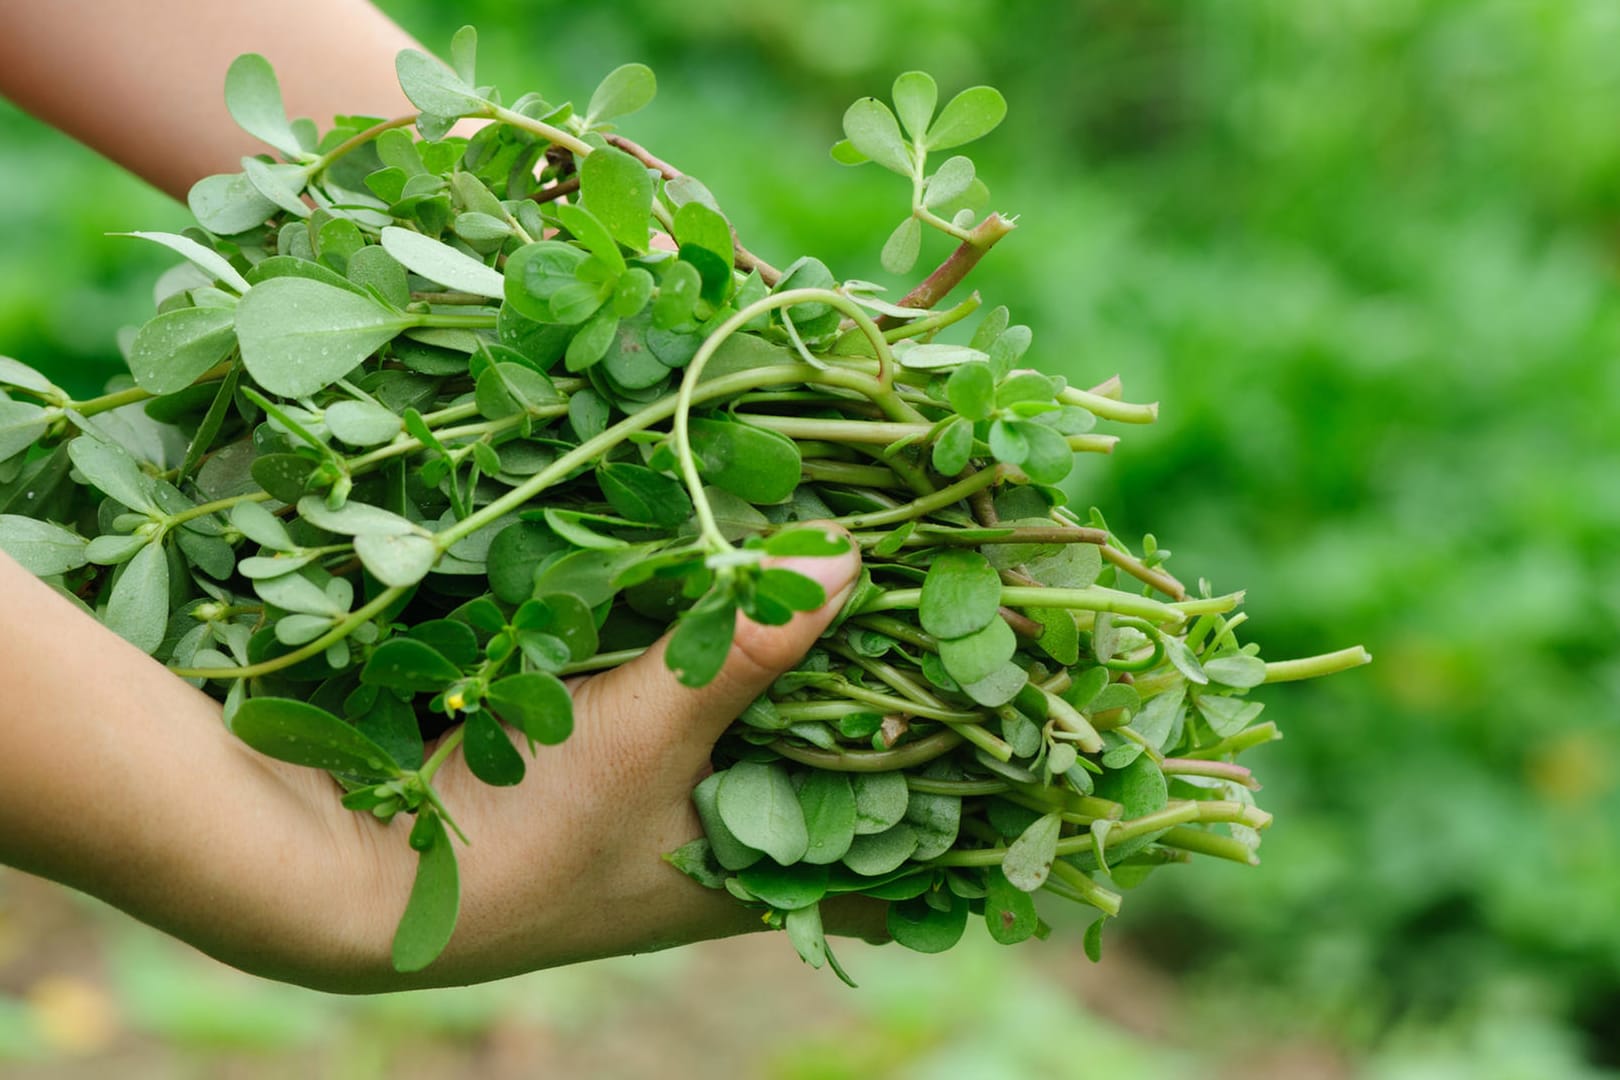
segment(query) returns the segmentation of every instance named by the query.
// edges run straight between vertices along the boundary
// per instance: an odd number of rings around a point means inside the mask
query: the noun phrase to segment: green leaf
[[[910,795],[903,772],[856,773],[851,776],[856,812],[853,832],[858,836],[881,833],[900,823],[907,813]]]
[[[476,90],[440,61],[417,50],[405,49],[396,56],[396,71],[400,85],[406,96],[418,109],[435,117],[452,118],[486,113],[489,105],[477,95]]]
[[[44,435],[50,424],[50,415],[43,407],[27,402],[7,400],[0,397],[0,463],[26,450]]]
[[[947,423],[934,442],[931,452],[931,464],[936,471],[947,477],[954,477],[963,471],[970,462],[974,445],[973,424],[969,421],[958,416]]]
[[[516,604],[528,599],[533,594],[535,573],[544,557],[566,547],[541,523],[524,521],[505,527],[492,542],[486,561],[491,590],[497,598],[507,603]]]
[[[914,370],[940,370],[967,363],[986,361],[986,353],[966,346],[934,343],[915,345],[900,341],[895,347],[895,356],[902,366]]]
[[[508,256],[505,271],[505,301],[522,315],[539,322],[554,322],[550,299],[565,288],[578,284],[577,271],[590,256],[574,246],[555,240],[540,240],[523,246]],[[596,154],[585,158],[588,163]]]
[[[904,864],[916,850],[918,842],[916,831],[911,825],[901,822],[881,832],[856,836],[841,862],[855,873],[870,877],[889,873]]]
[[[887,928],[896,942],[915,951],[929,954],[943,952],[957,944],[963,934],[969,912],[967,900],[949,893],[949,907],[942,912],[922,898],[892,904],[887,914]]]
[[[1237,654],[1204,661],[1201,666],[1211,682],[1235,688],[1248,689],[1263,684],[1266,677],[1265,663],[1256,656]]]
[[[459,874],[450,839],[437,813],[425,808],[419,814],[411,834],[411,846],[419,852],[418,868],[407,904],[392,942],[392,961],[397,972],[408,973],[422,970],[441,954],[453,934],[459,907]]]
[[[727,870],[739,870],[747,867],[764,857],[764,853],[745,844],[734,835],[726,825],[718,810],[718,791],[727,772],[717,772],[708,776],[694,788],[691,796],[717,862]]]
[[[510,786],[521,782],[526,772],[525,763],[500,722],[486,709],[469,714],[464,724],[463,755],[470,771],[480,780],[493,786]]]
[[[475,402],[481,415],[492,420],[534,411],[549,405],[560,404],[564,399],[547,376],[524,364],[503,361],[488,365],[478,377],[475,390]]]
[[[1242,731],[1257,719],[1263,709],[1263,703],[1246,701],[1240,698],[1208,694],[1201,694],[1196,699],[1197,709],[1217,735],[1224,738]]]
[[[1162,636],[1167,658],[1188,682],[1200,685],[1207,685],[1210,679],[1197,657],[1181,638],[1167,634]]]
[[[40,578],[64,573],[85,565],[87,540],[75,533],[52,523],[18,515],[0,514],[0,548],[27,570]]]
[[[656,79],[652,70],[644,64],[630,63],[616,68],[605,77],[593,92],[587,107],[585,121],[587,127],[592,127],[605,120],[632,114],[650,104],[656,93]]]
[[[738,872],[739,882],[752,894],[773,908],[782,911],[792,911],[815,906],[827,893],[828,871],[825,865],[808,865],[802,862],[789,867],[762,860]]]
[[[923,205],[931,209],[950,203],[967,193],[976,177],[972,160],[958,154],[946,160],[926,182]]]
[[[252,479],[270,495],[281,502],[294,503],[299,501],[316,466],[315,462],[302,455],[283,453],[264,455],[253,460],[250,471]]]
[[[242,157],[243,173],[256,190],[268,200],[286,212],[298,217],[309,217],[312,212],[300,197],[310,175],[309,169],[297,164],[283,163],[273,164],[254,157]]]
[[[781,531],[773,534],[764,540],[764,550],[769,555],[783,557],[824,557],[842,554],[850,550],[850,541],[847,535],[833,528],[805,526]]]
[[[523,672],[498,679],[489,686],[487,697],[490,707],[506,721],[537,742],[546,745],[555,745],[565,740],[573,730],[573,702],[565,685],[553,675],[541,672]]]
[[[914,142],[921,143],[924,138],[937,103],[937,85],[931,76],[921,71],[909,71],[898,76],[893,84],[892,97],[901,123]]]
[[[321,496],[307,496],[297,500],[298,515],[311,524],[325,531],[345,535],[406,535],[420,532],[420,527],[403,517],[379,507],[350,500],[338,509],[329,508]]]
[[[735,629],[736,605],[728,598],[722,603],[710,603],[707,599],[684,613],[677,622],[666,649],[665,663],[683,685],[690,687],[700,687],[712,682],[723,666],[730,651]]]
[[[160,512],[153,498],[153,482],[122,447],[86,434],[73,439],[68,445],[69,456],[75,468],[87,482],[118,502],[135,511]]]
[[[0,386],[8,386],[17,387],[53,396],[61,393],[48,378],[31,367],[10,357],[0,356]]]
[[[1083,936],[1083,949],[1087,957],[1094,963],[1100,963],[1102,952],[1102,938],[1104,927],[1109,918],[1105,915],[1099,917],[1089,925]]]
[[[1096,780],[1096,793],[1099,797],[1120,803],[1123,807],[1122,818],[1126,821],[1165,809],[1168,801],[1167,783],[1163,773],[1150,757],[1143,755],[1122,768],[1107,770]]]
[[[779,604],[793,612],[808,612],[817,610],[827,602],[826,590],[820,583],[798,572],[784,568],[771,567],[760,570],[755,584],[758,596]]]
[[[703,203],[692,202],[682,205],[676,212],[673,222],[674,237],[683,250],[696,246],[713,254],[722,262],[728,279],[734,263],[734,245],[730,225],[722,215]]]
[[[505,298],[505,276],[478,260],[448,245],[417,232],[397,226],[386,226],[381,230],[380,241],[385,251],[412,272],[451,289],[496,299]]]
[[[1015,465],[1021,465],[1030,452],[1029,443],[1022,426],[1002,419],[996,419],[990,426],[988,441],[992,453],[999,462]]]
[[[714,855],[712,845],[706,838],[697,838],[666,854],[663,858],[672,866],[707,888],[718,889],[724,888],[727,875],[725,869]]]
[[[961,690],[979,704],[993,708],[1008,703],[1021,691],[1028,681],[1027,672],[1016,663],[1008,661],[980,680],[961,684]]]
[[[901,221],[888,238],[881,251],[880,262],[885,271],[895,274],[906,274],[914,267],[920,251],[922,224],[916,216],[908,216]]]
[[[153,394],[169,394],[188,387],[202,374],[228,356],[236,346],[234,309],[219,307],[193,307],[176,309],[158,315],[144,324],[137,332],[130,347],[129,365],[137,385]]]
[[[248,281],[234,268],[224,256],[188,237],[182,235],[159,232],[133,231],[108,235],[141,239],[162,245],[179,254],[214,279],[240,294],[245,294],[250,288]]]
[[[851,140],[846,138],[839,141],[832,146],[830,152],[833,160],[842,165],[853,166],[863,164],[870,160],[866,155],[857,150]]]
[[[904,820],[917,832],[918,846],[913,857],[921,862],[941,856],[954,845],[959,834],[962,803],[961,796],[920,792],[910,792]]]
[[[242,233],[260,226],[276,212],[277,206],[258,192],[244,173],[210,175],[200,180],[190,188],[187,198],[188,208],[203,228],[214,234],[227,236]]]
[[[1000,869],[993,867],[986,872],[985,920],[991,938],[1001,944],[1015,944],[1028,939],[1035,934],[1039,921],[1032,897],[1029,893],[1012,885]]]
[[[428,574],[439,559],[440,553],[435,541],[428,537],[412,534],[406,535],[367,533],[354,537],[355,551],[367,570],[386,586],[403,587],[415,584]]]
[[[1032,480],[1039,484],[1056,485],[1067,476],[1073,467],[1074,455],[1063,436],[1052,427],[1032,421],[1014,421],[1010,424],[1017,429],[1027,448],[1020,465]]]
[[[849,107],[843,118],[843,129],[854,149],[871,160],[901,175],[910,176],[912,171],[911,158],[894,115],[889,108],[876,98],[867,97],[858,100]]]
[[[225,103],[232,117],[243,130],[289,156],[297,156],[304,152],[288,121],[278,83],[271,65],[261,54],[249,53],[237,57],[228,68],[225,81]]]
[[[797,793],[807,827],[808,845],[802,861],[813,864],[829,864],[839,862],[848,850],[855,836],[856,814],[856,801],[848,773],[813,768],[806,776]]]
[[[625,272],[626,264],[617,242],[602,222],[588,210],[581,206],[568,203],[556,205],[555,211],[561,224],[582,244],[607,267],[610,274],[616,276]]]
[[[427,692],[436,694],[461,677],[461,671],[443,655],[425,643],[409,638],[396,637],[381,643],[372,653],[361,672],[360,679],[364,683],[409,693]]]
[[[569,343],[565,356],[565,367],[572,372],[583,371],[597,363],[607,352],[614,341],[618,331],[619,319],[610,309],[603,309],[584,324]]]
[[[464,25],[458,29],[452,37],[451,48],[452,68],[460,79],[468,85],[476,85],[476,65],[477,31],[473,25]]]
[[[581,196],[586,208],[600,220],[616,240],[638,252],[647,250],[650,236],[650,218],[655,185],[645,166],[629,154],[611,146],[593,151],[580,164]]]
[[[352,774],[374,780],[392,779],[400,775],[399,767],[384,750],[357,729],[325,710],[302,701],[276,697],[252,697],[242,703],[230,720],[231,732],[255,750],[275,759],[299,765]]]
[[[354,446],[369,446],[390,442],[402,429],[402,420],[396,412],[373,402],[355,400],[335,403],[324,410],[323,419],[332,435],[339,440]]]
[[[820,969],[826,962],[828,954],[822,921],[818,903],[788,911],[784,919],[784,927],[794,948],[803,961],[815,969]]]
[[[1058,813],[1054,812],[1042,816],[1028,826],[1020,836],[1009,846],[1002,863],[1002,871],[1007,879],[1014,887],[1027,893],[1036,891],[1044,884],[1056,855],[1056,845],[1060,835],[1062,821]]]
[[[952,372],[946,383],[946,396],[953,410],[960,416],[971,421],[985,420],[992,416],[997,406],[995,378],[987,362],[972,362],[963,364]]]
[[[979,86],[960,91],[941,111],[926,135],[926,147],[930,150],[943,150],[979,139],[999,125],[1006,113],[1006,103],[1000,92],[990,86]]]
[[[775,504],[787,500],[798,486],[801,473],[801,457],[796,443],[778,433],[736,422],[695,418],[689,421],[690,443],[701,473],[707,481],[754,504]]]
[[[919,621],[927,632],[941,639],[961,638],[982,630],[998,618],[1001,595],[1001,580],[995,568],[977,551],[949,549],[938,554],[929,568],[922,589],[919,610]]]
[[[597,467],[596,478],[603,495],[616,513],[629,520],[673,529],[683,524],[692,516],[693,508],[684,488],[677,480],[644,466],[609,461]]]
[[[294,398],[310,395],[343,377],[410,324],[413,320],[367,297],[306,278],[280,276],[255,285],[237,306],[236,327],[244,364],[255,380],[272,394]]]
[[[804,814],[785,767],[778,763],[739,762],[726,771],[718,789],[717,809],[727,828],[744,844],[765,852],[784,866],[798,862],[808,852],[809,840]]]

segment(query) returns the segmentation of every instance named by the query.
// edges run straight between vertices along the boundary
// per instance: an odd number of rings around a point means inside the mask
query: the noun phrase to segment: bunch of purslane
[[[1363,651],[1271,664],[1237,639],[1239,594],[1188,596],[1150,536],[1138,556],[1095,513],[1075,513],[1061,488],[1076,453],[1111,450],[1096,422],[1148,423],[1155,407],[1122,403],[1116,378],[1086,391],[1040,371],[1029,329],[971,295],[944,307],[945,297],[1013,223],[991,212],[970,159],[941,154],[990,132],[1005,112],[995,89],[974,86],[937,109],[935,82],[915,71],[895,81],[892,109],[869,97],[848,109],[839,162],[872,161],[910,181],[910,210],[882,247],[882,265],[903,275],[916,263],[925,226],[958,243],[937,269],[898,303],[806,256],[778,270],[744,248],[708,189],[614,132],[610,122],[649,103],[654,75],[640,64],[618,68],[579,110],[529,93],[510,101],[475,79],[471,28],[455,36],[452,67],[410,50],[398,57],[399,80],[419,116],[340,116],[329,132],[287,117],[266,60],[244,55],[229,69],[225,99],[240,125],[274,149],[192,189],[197,226],[182,235],[133,233],[186,259],[160,280],[158,313],[126,342],[133,382],[79,401],[26,365],[0,358],[0,547],[110,628],[222,702],[231,730],[264,754],[333,772],[345,806],[387,820],[406,813],[420,869],[394,941],[398,968],[422,969],[448,942],[459,906],[453,814],[434,789],[435,774],[458,748],[472,773],[493,786],[520,783],[526,757],[569,737],[574,718],[563,677],[625,663],[672,627],[667,663],[687,686],[711,681],[727,655],[737,615],[776,625],[825,603],[822,587],[769,558],[862,550],[859,585],[818,645],[730,728],[694,798],[707,834],[668,856],[682,872],[764,910],[812,966],[830,963],[818,903],[851,892],[888,901],[892,937],[923,952],[949,948],[976,914],[1003,943],[1045,933],[1032,898],[1040,890],[1117,914],[1121,888],[1195,852],[1249,863],[1267,821],[1236,753],[1278,736],[1249,689],[1364,662]]]

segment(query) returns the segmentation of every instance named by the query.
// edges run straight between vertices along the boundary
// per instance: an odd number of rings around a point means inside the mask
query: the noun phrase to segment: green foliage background
[[[1085,386],[1119,371],[1131,398],[1162,401],[1161,423],[1126,435],[1112,459],[1086,462],[1071,486],[1123,532],[1155,531],[1181,577],[1247,589],[1255,636],[1272,659],[1364,642],[1377,658],[1371,669],[1266,695],[1288,739],[1254,755],[1274,825],[1258,871],[1202,865],[1159,875],[1139,891],[1114,941],[1168,969],[1202,1023],[1170,1040],[1183,1051],[1231,1045],[1230,1027],[1331,1045],[1372,1075],[1573,1076],[1620,1063],[1620,709],[1620,454],[1616,213],[1620,208],[1620,9],[1601,1],[1175,3],[704,0],[702,4],[387,0],[380,5],[435,50],[462,21],[480,26],[480,80],[578,98],[617,63],[641,59],[659,73],[659,101],[625,130],[713,188],[749,246],[779,265],[814,252],[840,275],[884,281],[876,251],[906,208],[904,183],[874,169],[845,170],[827,159],[844,105],[913,67],[932,71],[945,93],[981,81],[1005,91],[1010,119],[974,153],[999,209],[1019,213],[1021,227],[975,272],[974,285],[1036,329],[1032,360]],[[85,389],[116,369],[115,329],[144,317],[162,254],[101,235],[110,229],[179,227],[183,211],[10,110],[1,114],[0,348]],[[917,1028],[874,1005],[862,1037],[816,1048],[827,1077],[905,1057]],[[1028,958],[928,958],[941,977],[990,964],[1007,987],[1037,984]],[[1138,1046],[1134,1076],[1186,1066]],[[1077,949],[1078,925],[1043,949]]]

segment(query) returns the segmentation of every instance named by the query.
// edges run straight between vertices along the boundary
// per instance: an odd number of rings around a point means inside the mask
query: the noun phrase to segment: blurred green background
[[[450,1076],[476,1066],[488,1076],[753,1075],[789,1078],[1103,1076],[1586,1078],[1620,1072],[1620,560],[1620,298],[1615,281],[1620,225],[1620,7],[1601,1],[1172,3],[703,0],[700,4],[386,0],[380,5],[435,50],[463,20],[481,27],[481,81],[580,99],[617,63],[642,59],[659,73],[659,101],[625,130],[711,186],[750,247],[779,265],[815,252],[841,276],[884,280],[876,252],[907,204],[902,180],[828,160],[844,106],[913,67],[932,71],[945,92],[989,81],[1010,100],[1008,123],[972,152],[999,208],[1022,224],[975,274],[974,285],[1035,329],[1034,362],[1083,386],[1120,372],[1130,398],[1163,402],[1157,427],[1130,430],[1112,458],[1086,461],[1072,486],[1126,535],[1155,532],[1183,578],[1248,589],[1252,633],[1272,659],[1365,642],[1377,663],[1331,681],[1266,693],[1287,740],[1253,754],[1275,824],[1258,871],[1216,864],[1174,868],[1137,889],[1094,968],[1068,920],[1049,943],[1001,951],[980,934],[942,958],[846,946],[859,993],[799,966],[784,941],[757,938],[540,974],[486,988],[354,1001],[274,987],[213,966],[108,912],[16,875],[0,876],[0,1070],[12,1075]],[[184,211],[48,130],[0,110],[0,350],[91,385],[116,369],[115,331],[145,317],[162,254],[103,236],[109,229],[181,227]]]

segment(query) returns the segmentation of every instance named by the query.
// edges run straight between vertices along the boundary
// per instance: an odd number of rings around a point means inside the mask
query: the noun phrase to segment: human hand
[[[411,825],[404,817],[388,823],[340,808],[328,774],[263,758],[226,733],[215,702],[182,683],[0,555],[0,594],[7,596],[7,616],[0,624],[0,676],[14,691],[0,707],[0,732],[10,744],[0,763],[0,860],[82,888],[238,967],[275,978],[346,993],[482,981],[596,957],[643,951],[763,928],[757,914],[690,880],[660,857],[701,833],[689,793],[707,772],[712,743],[742,709],[804,655],[846,599],[859,566],[854,552],[840,556],[776,560],[821,582],[828,604],[777,628],[739,618],[736,638],[722,674],[701,690],[683,687],[663,663],[662,643],[620,669],[574,680],[575,731],[564,744],[540,749],[517,788],[493,788],[474,779],[456,751],[435,777],[435,785],[473,844],[458,851],[462,882],[461,917],[445,954],[423,971],[403,976],[391,967],[390,942],[415,874],[415,856],[398,834]],[[828,931],[881,937],[879,905],[827,904]],[[88,656],[102,677],[82,678]]]

